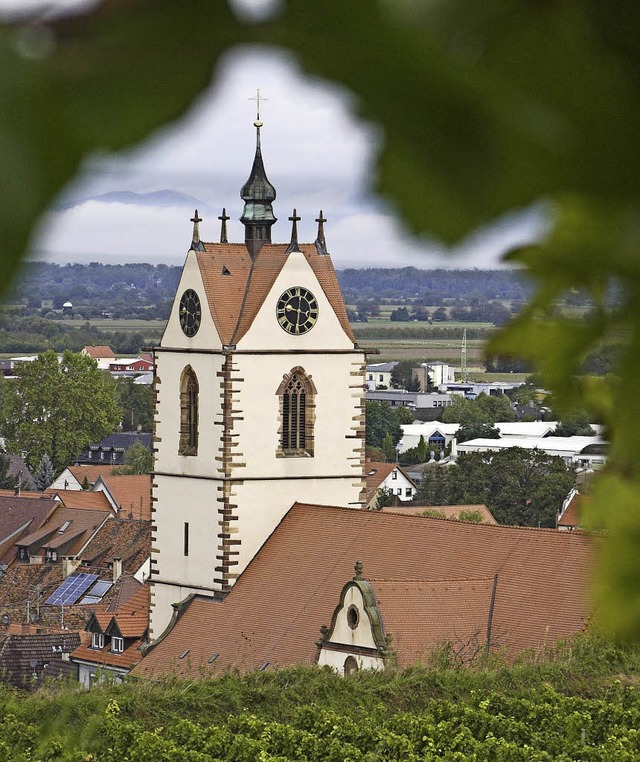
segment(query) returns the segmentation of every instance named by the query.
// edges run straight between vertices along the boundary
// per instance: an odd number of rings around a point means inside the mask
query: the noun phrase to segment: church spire
[[[189,220],[193,222],[193,230],[192,235],[191,250],[198,251],[204,251],[205,249],[204,245],[200,239],[199,224],[203,219],[198,216],[198,211],[196,208],[193,219]]]
[[[220,243],[228,243],[227,226],[227,222],[230,218],[226,213],[226,208],[223,208],[222,213],[218,218],[221,222]]]
[[[263,124],[260,120],[259,109],[261,97],[258,89],[256,98],[257,104],[257,117],[254,123],[256,130],[256,150],[250,177],[241,189],[241,197],[245,203],[241,221],[245,227],[245,243],[252,257],[255,257],[264,243],[271,243],[271,227],[276,221],[271,204],[276,199],[276,192],[274,187],[267,178],[261,151],[261,141],[260,130]]]
[[[317,235],[315,242],[316,249],[318,254],[325,255],[328,253],[327,250],[324,231],[324,223],[328,220],[323,216],[323,212],[324,211],[320,210],[319,218],[315,220],[318,224],[318,228]]]
[[[288,253],[295,251],[299,252],[300,250],[298,245],[297,226],[297,222],[301,220],[301,217],[297,216],[297,212],[295,208],[293,210],[293,215],[288,218],[292,223],[291,240],[285,252]]]

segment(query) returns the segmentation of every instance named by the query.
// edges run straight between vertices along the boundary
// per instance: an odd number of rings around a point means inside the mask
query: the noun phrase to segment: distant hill
[[[129,205],[161,207],[186,207],[191,209],[198,208],[205,208],[206,204],[191,196],[171,190],[160,190],[148,193],[138,193],[130,191],[116,191],[69,200],[58,205],[57,209],[70,209],[91,201],[98,201],[104,203],[117,203]]]

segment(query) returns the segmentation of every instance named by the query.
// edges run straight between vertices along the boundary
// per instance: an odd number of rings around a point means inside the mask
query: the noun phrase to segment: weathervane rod
[[[249,100],[256,101],[256,121],[259,122],[260,120],[260,105],[261,101],[267,101],[268,99],[260,95],[260,90],[261,89],[257,88],[255,97],[250,97]]]

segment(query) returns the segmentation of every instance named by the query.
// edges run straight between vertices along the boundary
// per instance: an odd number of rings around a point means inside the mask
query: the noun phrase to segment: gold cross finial
[[[262,123],[260,119],[260,105],[261,101],[269,100],[261,96],[259,88],[257,87],[256,96],[248,99],[251,100],[256,101],[256,122],[254,122],[254,126],[262,126]]]

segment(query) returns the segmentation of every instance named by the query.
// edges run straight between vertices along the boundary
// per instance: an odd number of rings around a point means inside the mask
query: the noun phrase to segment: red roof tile
[[[112,496],[120,507],[121,517],[129,517],[134,519],[151,520],[151,477],[148,473],[143,475],[133,475],[103,476],[102,480]]]
[[[81,510],[104,510],[111,511],[112,509],[107,497],[101,492],[97,492],[81,490],[63,490],[47,489],[44,494],[59,497],[65,507]]]
[[[406,581],[425,580],[439,585],[432,589],[434,605],[442,606],[437,615],[448,618],[451,632],[464,632],[477,625],[479,610],[468,605],[468,595],[477,592],[482,602],[477,605],[486,611],[486,581],[477,591],[467,585],[454,598],[460,604],[451,609],[444,588],[451,594],[459,580],[486,580],[498,575],[493,622],[494,641],[511,656],[526,648],[535,648],[581,631],[592,612],[587,594],[592,562],[592,542],[588,536],[545,530],[475,524],[360,510],[295,504],[222,602],[198,596],[189,603],[171,631],[148,654],[135,671],[142,675],[180,674],[198,676],[200,667],[215,671],[231,667],[245,671],[255,669],[265,661],[275,666],[314,662],[320,625],[329,624],[344,584],[352,578],[354,561],[362,560],[366,579]],[[389,589],[385,587],[381,607],[383,619],[396,610],[398,618],[393,627],[400,661],[407,664],[416,648],[407,620],[407,635],[402,634],[401,606],[389,602]],[[190,660],[177,659],[188,648]],[[209,666],[209,659],[215,652],[220,656]],[[399,645],[407,641],[406,654]]]
[[[264,244],[253,263],[245,244],[218,244],[206,243],[204,252],[196,252],[198,263],[212,317],[223,345],[239,342],[248,330],[287,259],[286,249],[289,244]],[[328,255],[319,255],[314,244],[300,244],[300,248],[314,272],[324,293],[331,304],[347,336],[355,343],[355,337],[351,329],[333,265]]]

